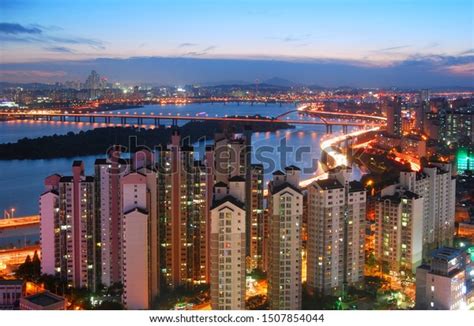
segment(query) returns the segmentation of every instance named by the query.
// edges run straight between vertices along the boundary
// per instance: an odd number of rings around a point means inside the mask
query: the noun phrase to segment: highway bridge
[[[178,121],[217,121],[263,123],[285,123],[299,125],[322,125],[326,126],[326,132],[331,134],[333,125],[342,127],[344,133],[347,133],[348,127],[364,127],[371,128],[383,126],[386,118],[377,116],[349,113],[330,112],[326,111],[306,112],[306,105],[298,109],[286,112],[275,117],[270,117],[226,115],[222,116],[217,115],[213,116],[208,114],[184,115],[176,114],[150,113],[128,112],[124,113],[108,111],[109,112],[76,113],[44,111],[29,111],[11,110],[0,111],[0,118],[9,119],[25,119],[32,120],[72,122],[77,123],[83,122],[96,123],[103,123],[111,125],[122,126],[133,124],[136,125],[149,125],[160,126],[161,120],[170,120],[173,127],[178,125]],[[310,113],[311,117],[305,116],[297,119],[287,116],[293,112],[306,113]]]
[[[31,226],[39,225],[40,221],[40,219],[39,215],[31,215],[33,216],[28,216],[13,218],[8,218],[0,219],[0,230],[4,229],[13,228],[17,228]]]

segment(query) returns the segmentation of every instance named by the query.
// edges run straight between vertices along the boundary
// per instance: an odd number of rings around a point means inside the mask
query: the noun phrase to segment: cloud
[[[211,51],[217,48],[215,47],[217,46],[211,45],[199,51],[190,51],[183,54],[183,56],[202,56],[207,54]]]
[[[332,58],[316,58],[306,59],[269,57],[265,58],[209,58],[203,57],[202,51],[193,51],[186,56],[174,57],[156,57],[106,58],[71,61],[51,61],[20,63],[0,63],[0,72],[2,80],[21,82],[43,81],[54,82],[75,76],[85,79],[91,70],[97,70],[101,75],[109,76],[111,80],[130,83],[147,83],[159,85],[203,83],[219,84],[228,80],[230,75],[234,81],[252,82],[256,79],[263,80],[275,77],[297,81],[302,84],[335,87],[342,85],[358,87],[400,87],[419,88],[452,87],[457,86],[474,87],[472,76],[474,61],[474,56],[414,55],[405,60],[396,61],[389,65],[379,66],[370,61],[358,60],[344,60]],[[51,72],[51,78],[42,78],[47,74],[41,73],[27,73],[23,71],[32,71]],[[21,72],[4,74],[1,70],[6,71],[19,71]],[[62,71],[66,71],[66,77],[62,77]]]
[[[31,70],[0,70],[0,76],[5,80],[17,80],[15,79],[24,80],[44,79],[55,78],[61,78],[66,76],[68,74],[64,71],[53,71]]]
[[[215,49],[217,47],[215,46],[208,46],[210,47],[206,47],[206,48],[201,51],[203,52],[208,52]]]
[[[186,42],[184,43],[180,43],[178,46],[178,48],[193,47],[197,46],[199,44],[194,43],[190,43]]]
[[[447,66],[442,69],[452,74],[466,76],[473,76],[474,74],[474,62],[470,63]]]
[[[397,50],[404,49],[410,47],[410,45],[401,45],[397,46],[390,47],[374,50],[372,52],[382,53],[387,52],[391,52]]]
[[[44,49],[51,52],[66,53],[76,53],[75,51],[69,48],[60,46],[54,46],[52,47],[45,47]]]
[[[42,30],[39,28],[34,26],[28,27],[22,25],[17,23],[0,23],[0,33],[7,34],[41,34]]]
[[[300,42],[309,39],[311,36],[311,34],[302,34],[300,35],[290,35],[274,37],[269,37],[269,39],[273,39],[282,41],[286,43],[296,42]]]
[[[6,42],[12,42],[19,43],[17,42],[39,44],[44,45],[45,42],[52,45],[49,47],[59,47],[63,44],[86,45],[92,48],[101,50],[105,49],[104,42],[96,39],[71,36],[65,36],[50,34],[51,31],[60,31],[61,29],[56,26],[45,27],[37,24],[31,25],[27,27],[17,23],[0,23],[0,40]]]
[[[52,42],[67,44],[87,45],[93,48],[100,49],[105,49],[104,43],[103,42],[99,40],[86,38],[78,37],[62,37],[50,36],[46,38],[46,39]]]
[[[470,48],[472,49],[468,49],[459,53],[459,55],[474,55],[474,48]]]

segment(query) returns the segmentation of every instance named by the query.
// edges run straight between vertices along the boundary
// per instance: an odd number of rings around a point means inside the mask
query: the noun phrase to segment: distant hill
[[[273,78],[268,79],[261,82],[261,84],[265,84],[278,86],[287,87],[293,87],[304,86],[304,84],[300,83],[298,83],[285,79],[277,77],[273,77]]]

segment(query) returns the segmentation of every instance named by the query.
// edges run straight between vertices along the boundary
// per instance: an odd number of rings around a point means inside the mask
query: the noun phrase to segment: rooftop
[[[15,279],[10,280],[0,279],[0,285],[23,285],[24,281],[23,280]]]
[[[324,190],[337,189],[344,188],[344,186],[336,179],[325,179],[323,180],[318,180],[313,183],[313,185],[317,184],[320,188]]]
[[[47,291],[39,293],[24,298],[24,300],[28,301],[36,305],[38,305],[44,307],[50,306],[65,300],[65,299],[52,293],[48,291]]]
[[[275,194],[285,189],[286,188],[290,188],[297,192],[297,193],[301,194],[301,190],[296,187],[293,185],[287,182],[285,182],[277,186],[273,186],[273,185],[274,184],[270,183],[269,191],[271,194]]]
[[[357,181],[353,181],[349,182],[349,192],[359,192],[364,191],[366,190],[361,182]]]
[[[245,178],[244,178],[241,176],[234,176],[230,178],[229,181],[230,182],[245,182]]]
[[[435,249],[432,253],[432,257],[438,259],[446,260],[449,261],[457,257],[462,254],[463,250],[450,247],[440,247],[442,248]]]
[[[229,202],[238,207],[242,209],[246,208],[245,207],[244,203],[243,203],[234,197],[229,195],[228,195],[223,198],[218,200],[216,200],[214,201],[212,206],[211,209],[215,208],[227,202]]]

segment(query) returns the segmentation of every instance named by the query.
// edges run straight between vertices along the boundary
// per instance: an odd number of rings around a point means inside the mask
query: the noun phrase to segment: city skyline
[[[2,81],[23,82],[50,82],[83,79],[91,69],[101,70],[111,81],[165,84],[240,82],[252,82],[277,77],[304,84],[317,84],[322,86],[391,87],[427,87],[474,86],[472,76],[474,65],[472,34],[472,1],[432,2],[391,1],[382,3],[337,1],[297,2],[237,1],[173,2],[122,2],[118,3],[81,1],[64,5],[54,1],[5,1],[0,16],[0,40],[4,49],[0,63]]]
[[[390,313],[387,324],[418,322],[458,325],[472,318],[463,313],[474,308],[474,0],[173,0],[74,0],[2,0],[0,10],[0,213],[0,321],[5,319],[2,310],[21,310],[10,319],[22,324],[68,322],[85,325],[91,310],[136,310],[133,314],[94,313],[92,324],[174,323],[279,324],[341,323],[363,318],[365,324],[376,324]],[[60,313],[54,319],[25,314],[22,310],[84,310],[73,319]],[[459,310],[458,315],[438,314],[434,320],[419,310]],[[411,311],[397,317],[395,310]]]

